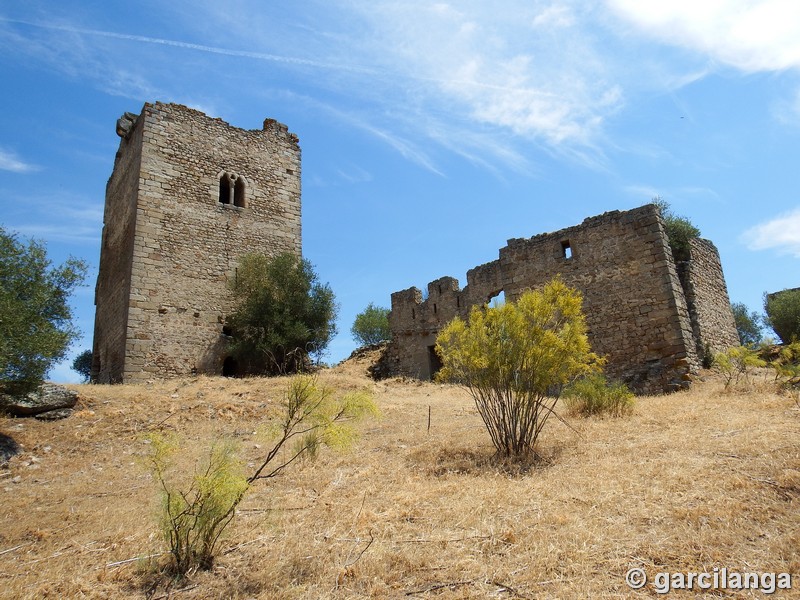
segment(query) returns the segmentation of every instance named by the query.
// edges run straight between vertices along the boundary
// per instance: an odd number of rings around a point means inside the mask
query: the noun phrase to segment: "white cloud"
[[[644,32],[666,43],[704,53],[717,61],[747,72],[776,71],[800,67],[800,4],[795,0],[671,0],[663,2],[644,2],[640,0],[605,0],[612,11]]]
[[[4,170],[19,173],[25,173],[39,170],[39,167],[35,165],[27,163],[20,159],[14,151],[0,147],[0,170]]]
[[[777,250],[779,254],[790,254],[800,259],[800,206],[792,211],[779,216],[766,222],[757,225],[744,232],[742,239],[750,250],[761,250],[772,249]]]

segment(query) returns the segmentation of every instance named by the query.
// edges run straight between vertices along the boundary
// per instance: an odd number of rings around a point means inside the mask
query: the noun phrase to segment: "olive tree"
[[[391,338],[391,332],[389,326],[388,316],[390,311],[386,308],[376,306],[370,302],[363,312],[358,314],[351,329],[351,333],[356,341],[361,345],[370,345],[382,342],[387,341]]]
[[[273,374],[303,370],[309,355],[321,355],[336,332],[335,322],[338,309],[333,292],[328,284],[321,283],[310,262],[291,253],[284,253],[272,258],[259,254],[247,254],[241,258],[231,287],[239,302],[226,322],[232,333],[231,352],[245,372],[252,374],[264,373]]]
[[[84,261],[73,258],[67,259],[62,265],[54,266],[48,258],[45,246],[34,239],[24,243],[0,226],[0,392],[19,394],[32,390],[42,381],[50,367],[56,362],[64,358],[71,342],[80,334],[72,322],[72,312],[68,302],[71,292],[85,280],[87,267]]]

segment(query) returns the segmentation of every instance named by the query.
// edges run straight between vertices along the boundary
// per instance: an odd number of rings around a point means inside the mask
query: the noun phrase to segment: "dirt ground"
[[[194,377],[134,386],[73,386],[81,395],[77,411],[67,419],[51,422],[0,417],[0,433],[12,437],[23,450],[0,469],[0,598],[242,598],[609,598],[654,597],[657,573],[721,572],[800,573],[800,410],[792,399],[775,393],[765,374],[746,390],[729,392],[710,374],[686,393],[639,398],[632,417],[568,419],[575,431],[552,419],[537,448],[542,460],[521,466],[499,464],[469,395],[461,388],[404,380],[371,381],[366,375],[370,355],[322,372],[320,380],[343,391],[365,387],[373,391],[383,417],[362,423],[360,440],[349,453],[322,451],[317,461],[295,466],[280,477],[252,487],[221,546],[214,568],[176,583],[158,574],[165,547],[157,524],[158,490],[142,459],[148,451],[144,435],[157,430],[178,433],[186,444],[186,467],[218,437],[234,437],[250,470],[268,446],[259,433],[273,412],[287,380]],[[625,583],[627,571],[641,567],[650,581],[636,592]],[[713,597],[762,598],[759,590],[718,590]],[[671,597],[701,598],[703,590],[673,590]],[[772,597],[800,597],[795,590],[778,590]]]

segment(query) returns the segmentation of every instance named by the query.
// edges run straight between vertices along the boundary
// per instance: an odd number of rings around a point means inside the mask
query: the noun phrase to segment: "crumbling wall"
[[[106,367],[101,356],[96,372],[99,381],[138,381],[154,377],[195,373],[221,373],[227,342],[222,326],[235,301],[228,287],[241,254],[255,251],[272,256],[283,251],[301,253],[300,192],[300,152],[297,137],[280,124],[268,118],[261,130],[243,130],[178,104],[146,104],[132,127],[117,129],[122,138],[111,182],[124,181],[124,193],[107,193],[104,229],[111,235],[126,225],[118,217],[121,204],[136,207],[130,247],[102,250],[98,282],[115,279],[128,283],[127,315],[110,307],[118,301],[112,299],[108,285],[98,285],[95,349],[110,345],[106,332],[125,328],[123,366]],[[237,184],[235,201],[221,192],[221,182],[227,172]],[[114,274],[114,264],[122,259],[131,265],[123,274]]]
[[[678,272],[689,309],[696,348],[699,355],[707,359],[714,353],[741,344],[735,324],[718,251],[712,241],[701,239],[692,239],[690,243],[690,260],[678,264]]]
[[[429,379],[437,365],[432,350],[437,333],[454,316],[466,317],[472,306],[481,306],[502,289],[507,301],[514,301],[524,290],[540,287],[557,275],[582,292],[590,339],[594,351],[608,358],[607,372],[610,376],[625,381],[640,393],[656,393],[685,387],[700,364],[686,298],[678,276],[660,213],[653,204],[628,211],[615,211],[587,219],[580,225],[526,239],[513,239],[501,250],[499,259],[468,271],[466,288],[459,289],[457,280],[448,277],[429,283],[427,300],[416,287],[393,294],[390,318],[393,340],[386,353],[393,373]],[[701,279],[707,271],[722,277],[721,267],[713,271],[713,257],[702,244],[703,253],[695,267],[695,289],[699,291],[700,305],[720,282],[706,285]],[[721,300],[719,306],[699,318],[706,328],[722,319]]]

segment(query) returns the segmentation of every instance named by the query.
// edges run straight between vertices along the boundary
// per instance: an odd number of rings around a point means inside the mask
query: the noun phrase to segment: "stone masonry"
[[[461,290],[457,280],[448,276],[429,283],[427,300],[416,287],[392,294],[389,320],[393,338],[385,356],[393,373],[429,380],[440,365],[434,350],[437,333],[452,317],[466,318],[472,307],[484,305],[503,290],[507,302],[516,300],[525,290],[539,287],[557,275],[582,292],[592,350],[608,358],[606,371],[611,377],[625,382],[639,393],[658,393],[687,387],[705,349],[720,350],[739,344],[717,249],[705,239],[692,242],[692,260],[678,268],[670,250],[662,218],[656,205],[647,205],[627,212],[614,211],[584,220],[581,225],[524,239],[512,239],[499,253],[499,259],[474,268],[467,272],[467,285]]]
[[[99,383],[134,382],[156,377],[196,373],[221,374],[224,368],[235,369],[226,355],[227,336],[223,326],[234,300],[228,286],[242,253],[257,252],[272,256],[285,251],[301,254],[301,227],[300,150],[297,137],[276,121],[267,118],[261,130],[243,130],[179,104],[146,103],[139,115],[127,113],[117,122],[117,132],[122,138],[112,174],[107,185],[100,265],[97,283],[92,378]]]

